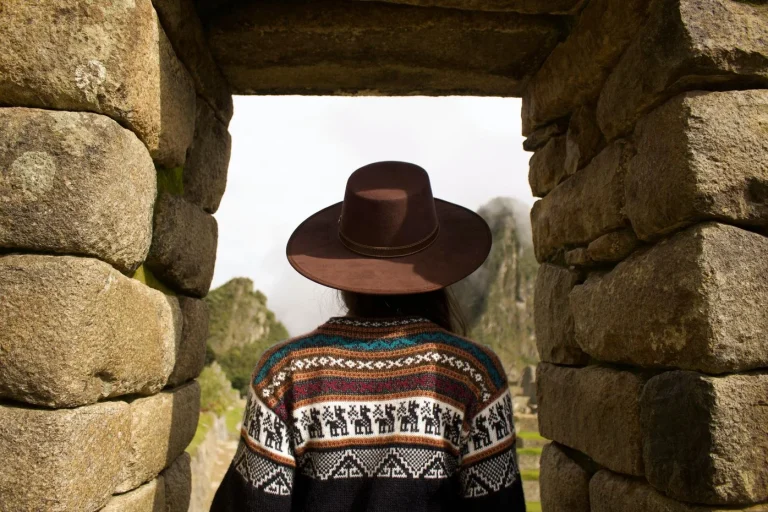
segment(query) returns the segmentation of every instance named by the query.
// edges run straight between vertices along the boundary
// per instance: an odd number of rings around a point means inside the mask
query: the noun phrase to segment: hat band
[[[350,239],[342,233],[341,229],[338,230],[339,240],[349,249],[354,252],[365,256],[380,257],[384,258],[405,256],[417,253],[429,247],[437,238],[439,230],[439,223],[431,233],[422,239],[414,243],[402,246],[388,247],[376,247],[358,243]]]

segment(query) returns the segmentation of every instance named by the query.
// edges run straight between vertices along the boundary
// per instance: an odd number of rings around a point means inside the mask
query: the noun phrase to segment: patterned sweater
[[[455,334],[420,316],[380,319],[333,317],[307,334],[281,342],[264,353],[253,373],[238,449],[214,499],[211,511],[306,511],[313,512],[374,511],[485,511],[525,512],[525,507],[515,448],[516,440],[512,414],[512,402],[503,368],[494,352]]]

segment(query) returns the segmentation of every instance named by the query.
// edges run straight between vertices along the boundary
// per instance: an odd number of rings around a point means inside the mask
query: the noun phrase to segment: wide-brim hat
[[[446,287],[468,276],[484,262],[490,252],[492,241],[491,231],[485,220],[476,213],[457,204],[433,197],[428,174],[422,167],[406,162],[386,161],[369,164],[354,171],[348,179],[343,201],[331,205],[311,215],[296,228],[287,242],[286,255],[293,268],[308,279],[332,288],[368,294],[383,295],[423,293]]]

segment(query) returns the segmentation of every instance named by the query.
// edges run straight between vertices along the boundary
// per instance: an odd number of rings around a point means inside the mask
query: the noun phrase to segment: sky
[[[434,196],[476,210],[495,196],[506,196],[534,204],[527,181],[529,153],[522,150],[520,100],[511,98],[442,97],[359,97],[243,96],[234,98],[234,114],[229,129],[233,141],[226,192],[215,216],[220,230],[213,289],[234,277],[249,277],[268,298],[268,305],[293,336],[309,331],[333,315],[343,314],[335,290],[313,283],[296,272],[286,260],[285,247],[290,234],[306,217],[327,206],[342,200],[347,179],[355,169],[376,161],[395,160],[416,163],[428,171]]]

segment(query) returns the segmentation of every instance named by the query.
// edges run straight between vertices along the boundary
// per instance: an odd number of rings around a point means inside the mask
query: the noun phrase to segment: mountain
[[[217,355],[235,347],[240,347],[263,341],[268,339],[276,341],[287,336],[287,332],[284,326],[276,319],[274,314],[267,306],[267,300],[263,293],[258,290],[254,290],[254,284],[250,279],[239,277],[231,280],[219,287],[209,292],[205,300],[208,304],[210,312],[210,319],[208,344]]]
[[[267,306],[267,300],[263,293],[254,289],[253,282],[247,278],[234,278],[223,285],[211,291],[205,299],[208,304],[210,312],[208,347],[210,355],[222,368],[234,387],[244,395],[247,389],[252,371],[265,349],[277,342],[289,338],[289,333],[283,324],[276,319],[275,315]]]
[[[523,203],[512,198],[496,197],[480,208],[477,213],[483,217],[491,228],[493,243],[490,254],[482,266],[465,279],[451,287],[459,302],[466,317],[470,338],[491,348],[499,355],[511,381],[516,381],[523,367],[538,361],[534,332],[533,315],[533,295],[538,265],[533,254],[529,207]]]

